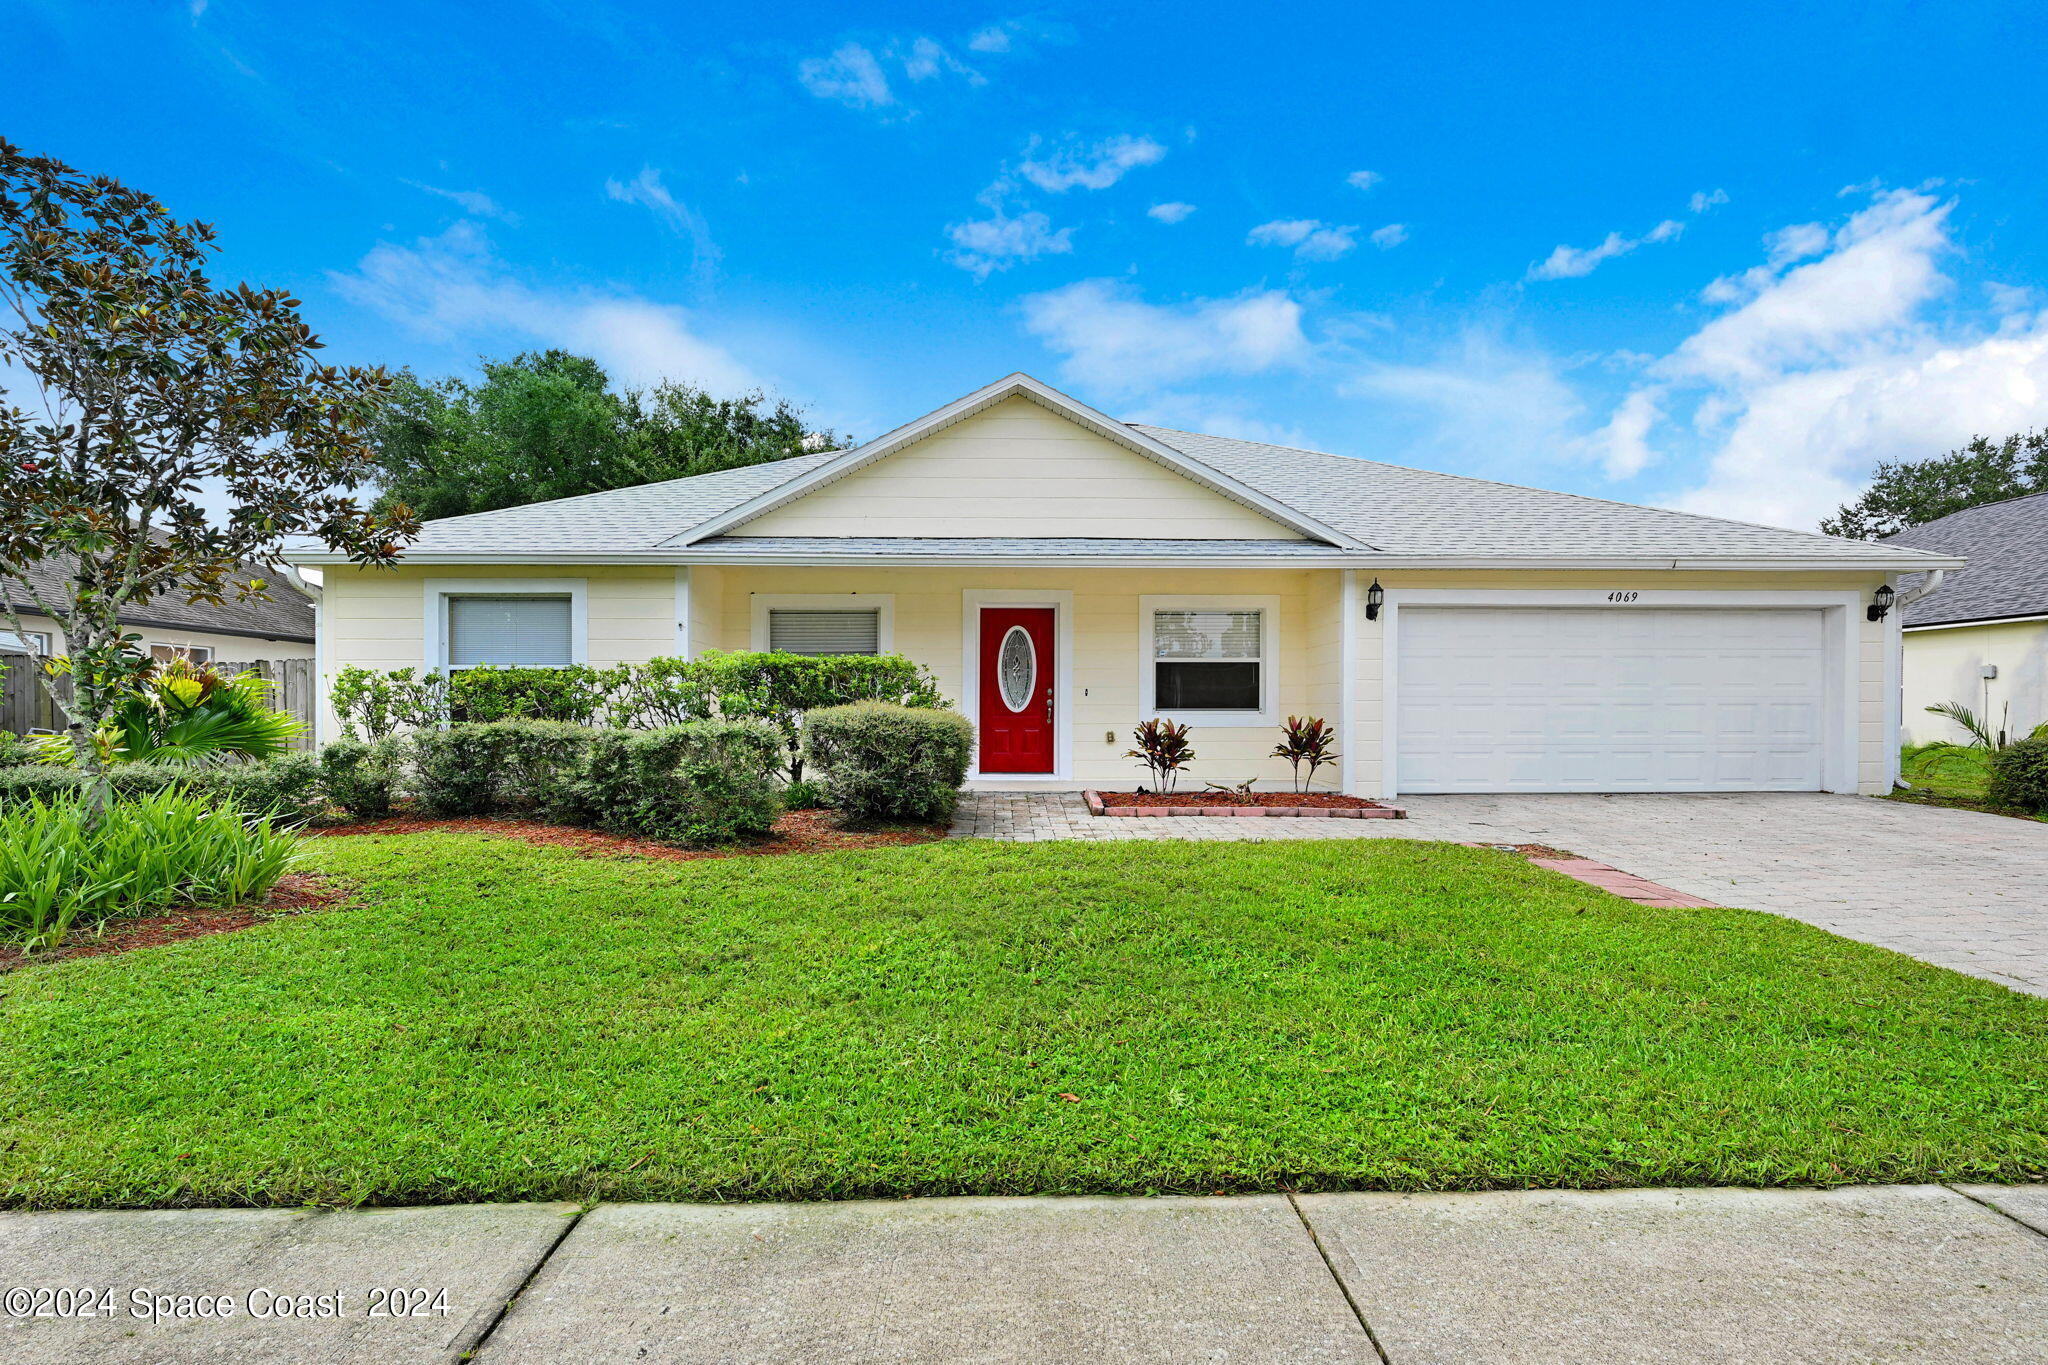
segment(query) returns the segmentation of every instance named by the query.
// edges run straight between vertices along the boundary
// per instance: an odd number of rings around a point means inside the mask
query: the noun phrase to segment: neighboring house
[[[1342,762],[1326,784],[1365,794],[1460,791],[1888,790],[1897,757],[1896,616],[1869,621],[1874,592],[1901,573],[1956,565],[1953,558],[1113,420],[1023,375],[1010,376],[855,449],[429,523],[396,571],[355,568],[311,545],[286,556],[325,569],[320,669],[620,662],[732,649],[902,653],[928,665],[978,730],[974,785],[1003,788],[1130,787],[1142,773],[1125,755],[1138,720],[1163,715],[1193,726],[1193,781],[1285,783],[1288,767],[1270,755],[1287,714],[1324,716],[1338,727]]]
[[[2048,492],[1971,508],[1898,533],[1883,543],[1967,559],[1967,568],[1946,572],[1930,594],[1910,602],[1904,610],[1904,724],[1909,743],[1965,739],[1965,733],[1952,721],[1925,712],[1929,704],[1962,703],[1996,726],[2021,734],[2048,720]]]
[[[159,660],[181,655],[204,663],[309,658],[314,656],[315,609],[312,597],[284,575],[250,566],[246,575],[263,579],[268,600],[236,600],[231,593],[222,605],[189,602],[183,592],[168,592],[121,615],[124,629],[141,637],[142,647]],[[34,611],[16,576],[0,574],[0,591],[20,614],[25,641],[5,622],[0,620],[0,652],[27,652],[46,655],[64,653],[64,635],[60,624]],[[45,600],[63,600],[63,583],[71,571],[70,559],[51,556],[26,571],[29,581]]]

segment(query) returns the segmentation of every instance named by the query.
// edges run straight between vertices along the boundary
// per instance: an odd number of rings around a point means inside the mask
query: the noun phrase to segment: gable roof
[[[943,557],[1002,560],[1054,554],[1063,560],[1212,559],[1239,562],[1262,554],[1291,563],[1588,566],[1925,569],[1959,563],[1917,549],[1768,527],[1256,442],[1121,423],[1017,373],[862,446],[738,469],[429,522],[406,556],[419,562],[471,563],[594,560],[664,563],[885,561],[928,562]],[[1044,405],[1089,429],[1310,537],[1310,541],[1075,540],[1022,538],[731,536],[723,533],[1017,394]],[[346,561],[304,541],[287,545],[286,558],[304,564]]]
[[[123,625],[174,630],[187,630],[263,639],[314,643],[314,610],[312,598],[284,575],[247,564],[234,578],[245,583],[254,577],[264,580],[266,599],[238,600],[231,595],[220,605],[192,602],[176,589],[162,594],[149,602],[120,613]],[[43,599],[55,601],[65,597],[64,581],[72,574],[75,558],[69,555],[51,554],[20,573],[0,574],[0,595],[24,614],[37,611],[32,601],[19,591],[19,581],[24,579]]]
[[[1936,592],[1906,607],[1902,622],[1909,627],[2007,618],[2048,615],[2048,493],[2039,493],[1970,508],[1903,531],[1885,539],[1886,544],[1966,558],[1968,566],[1948,572]]]
[[[665,547],[680,548],[723,533],[846,476],[1015,396],[1041,405],[1088,430],[1302,534],[1349,549],[1364,548],[1347,533],[1230,476],[1147,434],[1144,429],[1122,423],[1061,393],[1019,371],[971,393],[861,446],[835,453],[835,457],[664,542]]]

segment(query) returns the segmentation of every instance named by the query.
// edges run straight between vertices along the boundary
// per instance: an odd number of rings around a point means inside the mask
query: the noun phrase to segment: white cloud
[[[1385,179],[1380,173],[1368,170],[1359,170],[1350,173],[1346,178],[1346,184],[1361,191],[1370,191]]]
[[[492,253],[488,239],[477,225],[466,221],[408,246],[382,243],[367,253],[353,271],[328,273],[334,289],[345,298],[425,337],[458,344],[553,344],[593,356],[617,377],[642,384],[665,378],[684,379],[722,393],[763,386],[758,376],[726,349],[699,334],[693,315],[681,308],[621,292],[534,287],[518,279]]]
[[[615,201],[640,205],[648,209],[673,233],[691,242],[694,268],[704,272],[714,267],[721,255],[700,215],[672,195],[662,182],[660,171],[644,165],[638,176],[628,183],[608,178],[605,187],[607,197]]]
[[[1302,306],[1282,291],[1255,291],[1222,299],[1197,299],[1174,305],[1147,304],[1122,282],[1094,278],[1024,298],[1025,328],[1062,357],[1062,373],[1069,381],[1103,391],[1138,394],[1157,386],[1208,376],[1250,374],[1303,363],[1311,349],[1301,327]]]
[[[1389,250],[1405,242],[1409,237],[1409,230],[1405,224],[1393,223],[1381,227],[1370,233],[1368,239],[1374,246],[1382,250]]]
[[[497,219],[512,224],[518,223],[518,216],[499,205],[488,195],[479,191],[451,190],[408,179],[402,182],[411,187],[455,203],[466,213],[473,217]]]
[[[1013,38],[1011,29],[1006,25],[989,25],[975,32],[968,40],[967,45],[971,51],[989,53],[1006,53],[1011,50]]]
[[[1040,139],[1034,139],[1017,171],[1041,190],[1051,193],[1061,193],[1073,188],[1102,189],[1112,186],[1132,169],[1156,163],[1165,157],[1167,148],[1150,138],[1118,135],[1085,147],[1071,143],[1040,155]]]
[[[1314,219],[1300,220],[1276,220],[1255,226],[1247,235],[1247,245],[1292,247],[1297,259],[1319,261],[1334,260],[1349,252],[1355,244],[1356,225],[1330,225]]]
[[[1346,394],[1376,398],[1412,410],[1424,420],[1426,430],[1411,453],[1439,463],[1464,466],[1528,482],[1527,465],[1572,452],[1583,420],[1584,404],[1555,362],[1543,353],[1510,343],[1495,326],[1474,325],[1423,362],[1366,362],[1340,390]]]
[[[798,64],[798,76],[805,88],[818,97],[836,100],[855,108],[877,108],[895,104],[895,95],[875,54],[862,44],[848,41],[824,58],[806,58]]]
[[[1526,277],[1531,280],[1551,280],[1582,277],[1589,274],[1605,261],[1632,251],[1639,245],[1639,241],[1622,237],[1619,233],[1610,233],[1599,245],[1583,249],[1560,245],[1544,261],[1531,266]]]
[[[1612,231],[1597,245],[1584,249],[1559,244],[1543,262],[1530,265],[1525,280],[1542,281],[1584,277],[1606,261],[1629,253],[1646,244],[1660,244],[1677,240],[1685,232],[1686,224],[1678,219],[1664,219],[1638,238],[1630,238]],[[1689,205],[1691,213],[1698,214],[1715,205],[1727,202],[1726,192],[1716,190],[1710,193],[1698,191],[1691,196]]]
[[[1044,255],[1070,253],[1072,227],[1053,230],[1047,214],[1033,210],[1011,215],[1003,206],[999,196],[992,193],[983,196],[991,211],[988,218],[949,225],[947,233],[955,248],[946,255],[950,262],[972,272],[978,280],[985,280],[989,274]]]
[[[1155,204],[1147,210],[1148,216],[1163,223],[1170,224],[1180,223],[1197,211],[1196,206],[1185,202],[1174,201]]]
[[[901,62],[906,76],[913,81],[926,81],[950,74],[960,76],[975,86],[986,82],[980,73],[953,57],[949,51],[932,39],[920,36],[892,53]]]

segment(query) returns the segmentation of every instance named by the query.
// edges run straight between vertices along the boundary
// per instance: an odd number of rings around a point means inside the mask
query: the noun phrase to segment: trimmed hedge
[[[196,796],[218,798],[255,817],[272,816],[285,821],[301,821],[316,815],[323,806],[321,762],[309,754],[293,753],[269,761],[211,767],[119,763],[108,771],[109,782],[116,798],[148,797],[172,787],[181,787]],[[48,802],[79,796],[85,791],[89,779],[73,770],[47,764],[0,769],[0,808],[38,798]]]
[[[449,717],[454,721],[483,723],[524,720],[590,724],[606,708],[611,690],[618,684],[615,672],[582,665],[562,667],[526,667],[496,666],[465,669],[451,675],[448,690]]]
[[[1993,754],[1990,760],[1987,798],[1992,804],[2011,807],[2037,814],[2048,814],[2048,738],[2031,738],[2016,742]]]
[[[848,818],[857,821],[935,823],[950,819],[971,761],[973,725],[956,712],[870,701],[813,710],[804,719],[808,755],[823,774],[828,799]]]
[[[595,731],[585,777],[577,785],[577,796],[588,821],[615,832],[694,845],[716,844],[768,834],[780,809],[772,778],[778,763],[782,737],[766,724],[749,721],[702,720],[645,731]]]
[[[405,744],[398,740],[384,739],[375,741],[342,740],[331,743],[320,752],[323,788],[328,799],[358,820],[374,820],[388,816],[403,777],[406,754]]]

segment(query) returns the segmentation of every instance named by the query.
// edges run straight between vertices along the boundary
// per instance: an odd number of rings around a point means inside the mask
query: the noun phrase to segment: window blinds
[[[1261,656],[1261,612],[1255,610],[1164,610],[1154,613],[1154,656],[1161,660],[1258,660]]]
[[[783,609],[769,610],[769,646],[771,650],[807,655],[871,655],[879,653],[879,610],[801,609]]]
[[[487,665],[510,666],[563,666],[573,663],[570,598],[563,596],[514,595],[510,596],[457,596],[448,598],[448,666],[452,669]]]

